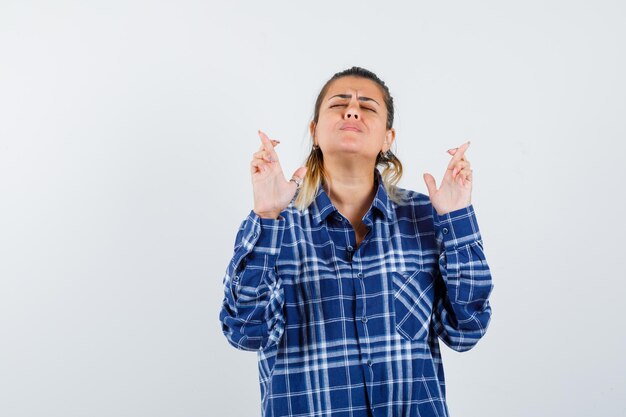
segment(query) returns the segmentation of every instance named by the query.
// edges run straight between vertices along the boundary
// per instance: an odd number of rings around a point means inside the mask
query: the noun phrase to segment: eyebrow
[[[329,98],[328,101],[329,101],[333,98],[338,97],[344,99],[351,99],[352,95],[350,94],[339,94]],[[380,105],[377,101],[371,98],[362,96],[357,98],[359,99],[357,100],[364,101],[372,101],[378,105]]]

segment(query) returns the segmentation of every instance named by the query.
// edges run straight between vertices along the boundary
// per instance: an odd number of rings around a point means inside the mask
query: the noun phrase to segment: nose
[[[349,119],[354,119],[358,120],[360,117],[360,109],[356,100],[351,100],[351,101],[346,109],[346,111],[344,115],[344,118]]]

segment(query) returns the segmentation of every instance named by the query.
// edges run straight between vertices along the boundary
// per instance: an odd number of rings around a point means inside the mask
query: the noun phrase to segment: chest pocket
[[[393,302],[395,311],[396,327],[396,331],[404,338],[410,341],[421,340],[426,340],[428,335],[433,308],[434,290],[434,277],[430,272],[422,270],[415,271],[396,271],[392,272],[393,289]]]

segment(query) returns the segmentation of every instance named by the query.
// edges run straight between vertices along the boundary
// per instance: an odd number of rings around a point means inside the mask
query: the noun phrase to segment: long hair
[[[320,185],[326,185],[327,174],[324,169],[323,156],[321,149],[313,144],[313,138],[311,138],[312,147],[305,163],[307,170],[300,189],[295,199],[294,206],[301,211],[307,208],[314,200]],[[377,83],[382,90],[387,113],[386,130],[391,129],[393,125],[394,109],[393,99],[386,84],[372,72],[363,68],[355,66],[349,69],[336,73],[325,83],[316,99],[313,122],[317,125],[319,118],[319,110],[323,99],[332,82],[342,77],[353,76],[369,79]],[[376,167],[382,167],[381,175],[385,189],[393,202],[400,203],[402,197],[397,188],[397,184],[400,180],[402,175],[402,165],[400,161],[389,149],[386,153],[379,152],[376,161]]]

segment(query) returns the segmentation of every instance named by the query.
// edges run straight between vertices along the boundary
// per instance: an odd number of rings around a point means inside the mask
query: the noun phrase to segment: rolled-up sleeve
[[[224,296],[219,316],[223,332],[230,344],[238,349],[251,351],[264,349],[279,341],[284,331],[284,319],[283,308],[284,304],[283,291],[280,278],[276,272],[276,262],[280,252],[286,221],[282,216],[277,219],[262,219],[252,210],[240,227],[235,240],[233,257],[229,263],[223,280]]]
[[[492,312],[489,299],[493,286],[490,270],[483,249],[483,244],[475,213],[474,208],[471,204],[469,206],[439,216],[433,208],[433,214],[436,237],[440,250],[439,263],[440,277],[437,277],[436,296],[434,310],[434,329],[441,340],[451,348],[459,352],[468,350],[475,346],[486,332],[490,321]]]

